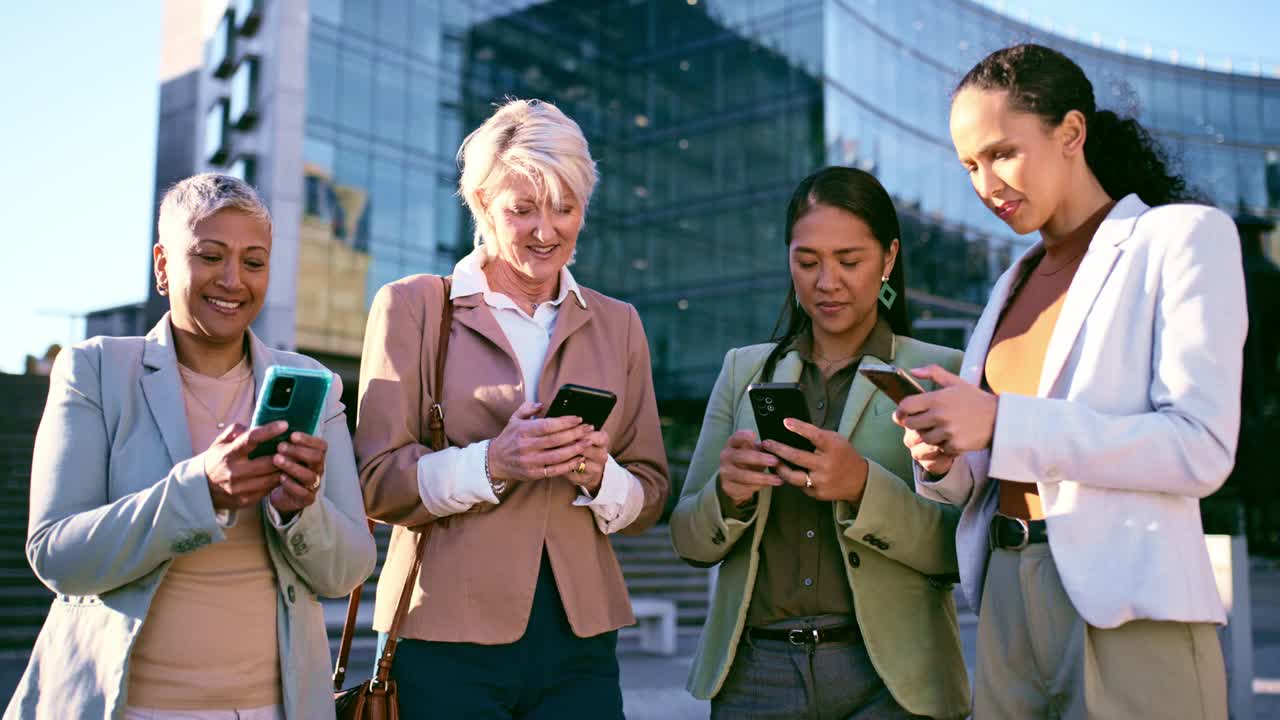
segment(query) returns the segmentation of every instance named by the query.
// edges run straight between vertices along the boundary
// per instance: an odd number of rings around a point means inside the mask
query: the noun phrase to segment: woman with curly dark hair
[[[1207,554],[1197,501],[1220,487],[1232,467],[1239,422],[1241,355],[1247,323],[1239,245],[1232,219],[1216,209],[1189,203],[1185,182],[1168,169],[1163,153],[1139,123],[1096,108],[1091,82],[1077,65],[1059,52],[1036,45],[1020,45],[991,53],[964,77],[953,96],[950,126],[956,151],[983,203],[1020,235],[1038,231],[1039,241],[999,280],[973,334],[958,377],[936,366],[914,371],[942,388],[903,400],[895,414],[914,458],[919,492],[964,507],[957,531],[957,551],[965,593],[980,615],[973,715],[984,720],[1043,718],[1227,718],[1224,665],[1215,627],[1226,619]]]

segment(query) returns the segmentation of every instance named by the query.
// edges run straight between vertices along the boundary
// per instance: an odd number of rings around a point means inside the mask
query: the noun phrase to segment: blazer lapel
[[[1068,290],[1063,308],[1052,333],[1044,359],[1037,395],[1045,398],[1063,370],[1066,360],[1088,314],[1120,254],[1118,249],[1110,245],[1099,245],[1095,240],[1083,259]]]
[[[971,335],[966,350],[960,375],[964,380],[976,385],[981,384],[985,368],[985,362],[996,327],[1004,308],[1015,285],[1022,275],[1028,262],[1042,252],[1042,245],[1037,243],[998,279],[992,290],[990,298]]]
[[[1135,195],[1130,194],[1117,203],[1097,231],[1069,287],[1063,308],[1051,336],[1044,360],[1037,395],[1046,398],[1064,369],[1066,361],[1087,317],[1121,253],[1118,246],[1130,236],[1138,218],[1148,207]]]
[[[579,304],[576,295],[570,292],[560,306],[548,347],[539,381],[538,394],[539,399],[549,403],[558,388],[553,386],[557,381],[560,365],[557,355],[571,336],[590,322],[592,317],[590,310]]]
[[[168,312],[144,339],[143,365],[153,371],[143,375],[140,381],[145,399],[164,441],[172,463],[176,464],[192,457],[193,453],[182,392],[182,380],[179,371]]]
[[[274,353],[249,329],[248,337],[250,360],[254,377],[255,397],[259,396],[264,388],[264,380],[267,369],[274,363]]]
[[[508,356],[513,364],[519,367],[515,351],[495,318],[491,309],[484,302],[481,294],[455,298],[453,319],[455,323],[469,328],[482,338],[492,344]]]
[[[876,389],[874,385],[863,375],[855,370],[855,376],[849,391],[838,428],[839,434],[846,438],[851,438],[852,434]]]

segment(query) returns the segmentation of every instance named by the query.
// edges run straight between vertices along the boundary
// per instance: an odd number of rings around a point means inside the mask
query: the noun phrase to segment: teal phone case
[[[279,443],[287,438],[290,433],[298,431],[311,435],[316,435],[333,376],[329,371],[273,365],[267,369],[259,394],[252,424],[253,428],[284,419],[289,422],[289,427],[285,432],[262,443],[249,453],[249,458],[255,458],[273,454]],[[275,386],[282,383],[282,393],[275,393]],[[275,397],[273,403],[273,395],[284,395],[283,402],[281,397]]]

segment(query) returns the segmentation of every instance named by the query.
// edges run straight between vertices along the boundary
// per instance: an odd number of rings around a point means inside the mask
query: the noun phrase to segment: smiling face
[[[1083,126],[1079,112],[1071,114],[1056,128],[1050,127],[1036,114],[1017,111],[1010,107],[1007,91],[969,87],[956,94],[951,108],[950,131],[959,160],[966,169],[976,192],[985,205],[1020,235],[1043,228],[1058,211],[1071,186],[1073,156],[1083,149]]]
[[[197,223],[187,237],[168,237],[154,247],[155,272],[158,284],[167,289],[171,305],[171,321],[176,329],[210,342],[223,344],[242,341],[245,332],[261,310],[268,287],[271,232],[263,221],[239,210],[227,209],[217,212]]]
[[[583,210],[577,200],[567,192],[563,192],[560,205],[556,206],[547,192],[540,200],[536,185],[526,178],[514,175],[501,184],[491,200],[485,203],[485,210],[493,225],[492,257],[507,264],[520,275],[536,283],[550,283],[558,279],[560,271],[572,258],[583,222]]]
[[[883,277],[891,272],[899,248],[896,238],[886,252],[865,221],[848,211],[821,204],[812,207],[795,223],[789,248],[790,270],[798,302],[812,320],[815,336],[821,334],[836,337],[858,330],[868,330],[876,321],[878,296]]]

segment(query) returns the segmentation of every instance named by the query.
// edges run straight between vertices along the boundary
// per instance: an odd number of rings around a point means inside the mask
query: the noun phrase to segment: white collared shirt
[[[561,305],[572,295],[582,308],[588,307],[581,290],[566,266],[560,270],[560,292],[556,300],[538,305],[531,317],[506,295],[491,290],[483,270],[488,255],[478,248],[460,261],[454,268],[450,300],[480,293],[517,356],[526,401],[537,402],[539,382]],[[479,502],[499,503],[484,468],[489,439],[460,448],[453,447],[424,455],[418,462],[418,479],[420,495],[427,510],[437,517],[463,513]],[[590,508],[601,532],[609,535],[632,523],[643,508],[643,490],[637,478],[624,468],[610,455],[607,459],[601,486],[594,498],[583,488],[573,504]]]

